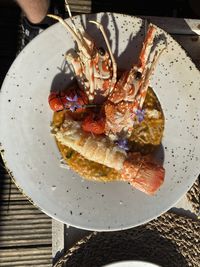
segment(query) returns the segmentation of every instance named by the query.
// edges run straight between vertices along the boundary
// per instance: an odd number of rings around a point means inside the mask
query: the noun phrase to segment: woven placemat
[[[142,260],[151,262],[159,265],[163,267],[185,267],[187,266],[200,267],[200,222],[189,218],[177,215],[171,212],[168,212],[158,218],[144,225],[131,229],[122,231],[99,233],[95,232],[80,241],[66,253],[64,257],[59,260],[53,267],[99,267],[113,262],[125,260]]]
[[[199,180],[200,182],[200,175],[199,177],[189,191],[188,190],[187,196],[188,202],[189,200],[193,208],[194,212],[197,216],[200,216],[200,185]]]

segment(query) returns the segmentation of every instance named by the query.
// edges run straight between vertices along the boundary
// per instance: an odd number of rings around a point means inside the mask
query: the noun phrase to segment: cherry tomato
[[[82,129],[87,132],[91,132],[98,135],[101,134],[103,134],[105,129],[105,118],[103,117],[100,118],[96,120],[95,121],[94,114],[90,113],[92,114],[90,114],[83,120],[82,125]]]
[[[74,113],[74,112],[78,113],[80,112],[84,112],[86,107],[84,106],[88,104],[88,98],[86,94],[81,90],[77,90],[72,87],[72,88],[65,91],[57,92],[51,92],[49,96],[48,100],[50,107],[53,111],[60,111],[64,109],[68,109]],[[76,101],[73,100],[76,99]]]
[[[64,96],[59,96],[61,95],[57,92],[51,92],[48,98],[48,100],[50,107],[53,111],[59,111],[63,110],[66,103],[67,102]]]

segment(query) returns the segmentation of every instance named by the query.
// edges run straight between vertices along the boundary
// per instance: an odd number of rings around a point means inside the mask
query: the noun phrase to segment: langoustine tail
[[[122,178],[124,181],[128,181],[132,186],[145,193],[149,195],[151,195],[155,194],[158,189],[160,188],[164,181],[165,170],[162,166],[154,162],[153,161],[150,157],[144,156],[144,157],[139,153],[133,153],[131,157],[124,162],[124,164],[122,172]]]

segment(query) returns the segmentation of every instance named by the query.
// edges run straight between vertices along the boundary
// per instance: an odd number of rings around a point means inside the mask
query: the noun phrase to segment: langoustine
[[[105,133],[113,139],[115,139],[122,134],[127,137],[130,136],[133,129],[133,125],[137,120],[137,115],[143,112],[142,108],[145,100],[151,76],[161,54],[165,48],[159,52],[158,51],[154,51],[153,59],[150,62],[151,49],[153,45],[153,41],[155,37],[156,32],[156,28],[150,24],[148,29],[144,43],[141,51],[139,57],[138,63],[133,65],[130,70],[123,73],[120,79],[116,83],[114,88],[110,94],[105,104],[106,123],[105,128]]]

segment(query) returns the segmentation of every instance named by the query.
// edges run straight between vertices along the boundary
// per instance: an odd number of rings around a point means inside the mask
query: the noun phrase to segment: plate
[[[118,262],[110,264],[103,266],[104,267],[159,267],[159,266],[152,263],[150,263],[142,261],[120,261],[122,262]]]
[[[142,193],[125,183],[118,182],[106,184],[86,181],[82,179],[71,170],[60,168],[60,155],[54,140],[50,133],[50,123],[52,119],[52,112],[49,108],[47,100],[51,88],[63,88],[73,80],[73,74],[68,66],[63,67],[64,53],[74,47],[74,43],[70,35],[61,24],[57,23],[39,35],[21,52],[12,65],[3,84],[0,95],[0,138],[2,154],[8,168],[16,183],[38,208],[50,216],[65,223],[79,228],[102,231],[120,230],[140,225],[162,214],[176,203],[187,191],[191,186],[199,173],[200,145],[199,139],[200,125],[199,105],[200,101],[200,77],[199,72],[181,47],[165,32],[158,28],[158,34],[167,41],[168,47],[161,57],[151,83],[162,105],[166,120],[164,138],[158,156],[163,158],[166,174],[164,184],[155,196],[151,197]],[[145,24],[142,19],[125,15],[106,13],[99,13],[74,17],[77,24],[82,23],[99,46],[104,46],[105,44],[99,31],[94,25],[89,23],[90,19],[99,21],[103,24],[110,43],[120,69],[126,69],[136,62],[143,41]]]

